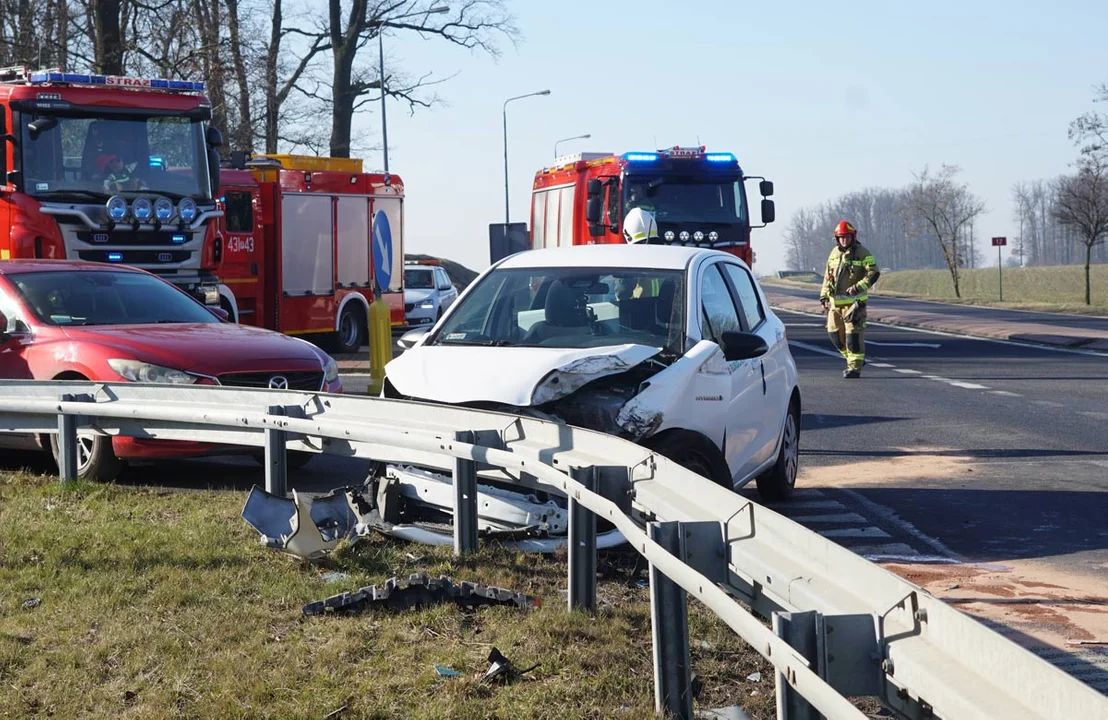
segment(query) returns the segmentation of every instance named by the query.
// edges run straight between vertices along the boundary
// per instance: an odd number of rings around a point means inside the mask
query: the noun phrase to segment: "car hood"
[[[541,405],[573,393],[587,383],[599,378],[624,372],[661,352],[661,348],[632,344],[580,349],[517,347],[452,347],[439,345],[419,346],[408,350],[386,366],[386,376],[396,390],[406,396],[442,403],[496,402],[520,407]]]
[[[211,375],[229,372],[264,372],[269,371],[318,370],[326,354],[305,341],[265,329],[229,323],[184,323],[153,325],[68,327],[64,331],[74,342],[93,343],[118,350],[122,356],[187,371]]]
[[[404,298],[406,303],[417,303],[432,297],[434,290],[430,289],[406,289],[404,292]]]

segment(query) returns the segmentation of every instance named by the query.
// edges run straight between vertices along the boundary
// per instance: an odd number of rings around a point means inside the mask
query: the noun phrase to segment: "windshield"
[[[171,285],[153,276],[125,271],[59,271],[55,272],[15,273],[6,275],[22,296],[28,308],[42,323],[60,326],[123,325],[167,323],[214,323],[220,321],[205,307]]]
[[[577,348],[638,344],[663,348],[680,355],[685,331],[685,285],[683,271],[646,269],[558,267],[497,270],[490,273],[463,299],[435,333],[428,344]]]
[[[131,196],[140,191],[165,194],[172,199],[187,196],[208,199],[207,159],[201,121],[178,117],[102,117],[34,114],[25,113],[22,125],[22,163],[24,190],[33,196],[75,200],[105,200],[112,194]]]
[[[409,269],[404,271],[404,285],[406,289],[434,289],[433,274],[431,270],[415,270]]]
[[[709,223],[732,224],[748,222],[742,180],[707,178],[703,176],[683,176],[669,175],[643,176],[637,175],[628,177],[625,182],[624,215],[635,206],[653,212],[659,223]]]

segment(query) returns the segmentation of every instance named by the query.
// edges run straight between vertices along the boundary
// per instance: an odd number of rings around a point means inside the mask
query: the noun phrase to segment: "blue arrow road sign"
[[[383,210],[378,210],[374,216],[372,227],[372,252],[377,290],[379,292],[387,291],[391,283],[391,279],[393,252],[391,233],[388,218]]]

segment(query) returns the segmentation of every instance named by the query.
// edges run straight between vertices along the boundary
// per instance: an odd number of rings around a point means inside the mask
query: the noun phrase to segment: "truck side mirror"
[[[208,148],[208,157],[211,187],[211,193],[213,198],[218,197],[220,190],[220,157],[218,151],[213,147]]]
[[[206,132],[206,141],[209,146],[213,148],[218,148],[222,146],[223,142],[221,131],[217,128],[209,125]]]
[[[602,199],[599,197],[589,197],[586,204],[586,220],[590,225],[595,224],[599,224],[601,220],[602,208]]]
[[[249,160],[249,153],[242,150],[236,150],[231,152],[230,157],[230,166],[236,169],[245,169],[247,161]]]
[[[772,181],[762,180],[759,185],[760,193],[763,197],[768,197],[773,195],[774,191],[774,187]]]
[[[761,211],[762,221],[765,225],[774,222],[775,218],[775,210],[774,201],[769,199],[764,198],[761,202]]]
[[[590,199],[594,197],[599,197],[602,192],[602,185],[599,179],[594,178],[587,181],[586,188],[587,195]]]

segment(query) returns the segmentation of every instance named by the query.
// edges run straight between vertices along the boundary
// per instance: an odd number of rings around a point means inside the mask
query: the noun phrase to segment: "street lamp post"
[[[563,142],[571,140],[580,139],[587,139],[591,138],[591,134],[585,134],[562,139],[555,142],[554,147],[554,155],[556,159],[558,156],[558,145]]]
[[[388,158],[387,125],[386,112],[385,73],[383,50],[383,29],[388,26],[388,22],[382,21],[379,26],[378,31],[381,103],[384,172],[387,176],[389,171]],[[445,5],[428,9],[425,14],[439,14],[449,12],[450,7]]]
[[[509,199],[509,185],[508,168],[506,107],[509,102],[520,99],[533,96],[550,95],[550,89],[544,90],[510,98],[504,102],[503,107],[504,158],[505,194],[505,212],[506,216],[505,223],[510,224]]]

